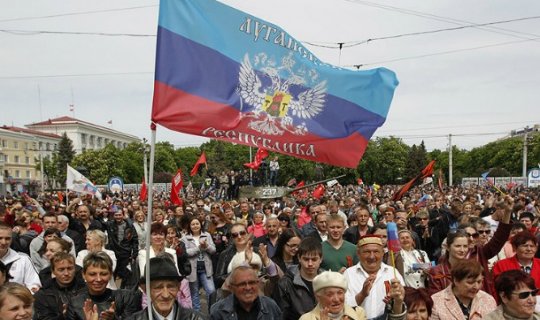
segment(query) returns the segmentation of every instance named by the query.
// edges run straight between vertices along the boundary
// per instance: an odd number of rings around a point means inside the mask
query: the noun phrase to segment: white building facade
[[[138,137],[117,131],[113,129],[97,125],[67,116],[66,116],[26,125],[27,128],[53,134],[61,135],[65,132],[72,141],[75,152],[79,154],[87,150],[98,150],[103,148],[110,143],[120,149],[124,149],[129,143],[141,141]]]

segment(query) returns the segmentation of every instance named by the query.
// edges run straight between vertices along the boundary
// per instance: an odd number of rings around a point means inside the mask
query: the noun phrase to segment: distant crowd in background
[[[135,193],[104,193],[103,200],[76,193],[54,193],[10,195],[0,200],[0,319],[148,319],[148,310],[158,319],[472,319],[540,319],[537,297],[540,287],[540,227],[540,191],[517,186],[510,190],[496,190],[489,187],[447,187],[443,191],[427,186],[413,188],[400,200],[391,199],[399,187],[334,184],[317,193],[305,189],[274,200],[239,198],[237,184],[246,178],[225,172],[215,177],[215,184],[203,192],[183,189],[181,206],[172,204],[167,193],[154,193],[151,224],[147,224],[148,202]],[[275,184],[279,168],[270,162],[269,184]],[[397,224],[397,239],[388,238],[388,223]],[[388,250],[391,241],[398,241],[399,251]],[[150,259],[150,273],[146,274],[147,254]],[[151,284],[149,289],[144,284],[148,277]]]

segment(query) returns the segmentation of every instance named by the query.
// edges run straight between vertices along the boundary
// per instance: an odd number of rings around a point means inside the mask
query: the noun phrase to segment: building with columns
[[[26,125],[26,127],[30,129],[52,134],[61,135],[65,132],[72,141],[75,152],[79,154],[87,150],[98,150],[104,148],[107,144],[111,143],[117,148],[122,149],[126,147],[129,143],[141,141],[138,137],[109,128],[91,123],[67,116],[60,117]]]

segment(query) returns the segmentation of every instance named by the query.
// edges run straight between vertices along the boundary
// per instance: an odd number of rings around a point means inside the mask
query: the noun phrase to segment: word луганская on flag
[[[357,167],[372,134],[384,123],[398,81],[393,71],[383,68],[361,71],[343,69],[321,62],[299,42],[277,26],[213,0],[160,0],[160,8],[152,121],[172,130],[256,147],[297,157],[344,167]]]

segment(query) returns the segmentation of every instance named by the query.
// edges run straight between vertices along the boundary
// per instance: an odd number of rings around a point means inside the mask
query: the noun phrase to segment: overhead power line
[[[88,11],[64,13],[49,15],[30,17],[23,17],[4,19],[0,20],[0,22],[7,22],[18,21],[31,20],[44,19],[71,16],[90,14],[103,13],[112,12],[125,11],[146,8],[152,7],[156,7],[159,5],[155,4],[153,5],[149,5],[129,7],[119,8],[108,9]]]
[[[488,48],[516,44],[523,43],[531,41],[540,40],[540,37],[528,40],[520,40],[505,42],[497,43],[493,44],[467,48],[451,50],[419,55],[399,58],[361,64],[347,65],[343,66],[345,67],[354,68],[358,69],[365,66],[374,65],[378,65],[386,63],[417,59],[430,57],[434,56],[451,54],[461,52],[470,51]]]
[[[388,36],[378,37],[363,40],[338,43],[322,42],[303,42],[316,47],[320,47],[338,49],[340,48],[340,44],[342,48],[347,48],[352,47],[371,42],[381,40],[386,40],[405,37],[416,36],[443,32],[460,30],[470,28],[474,28],[480,26],[484,26],[500,24],[518,21],[530,20],[535,19],[540,19],[540,16],[534,16],[530,17],[526,17],[514,19],[491,22],[479,24],[474,24],[466,25],[455,27],[447,28],[425,31],[406,33]],[[534,39],[526,38],[528,40],[532,40]]]
[[[470,21],[456,19],[418,11],[387,5],[361,0],[345,0],[347,1],[355,3],[362,5],[369,6],[391,11],[398,12],[404,14],[416,16],[428,19],[433,20],[455,24],[462,25],[463,23],[474,24]],[[521,35],[537,37],[540,35],[511,30],[492,26],[487,26],[483,27],[479,26],[478,29],[490,32],[524,39],[518,35]]]
[[[73,77],[81,77],[104,76],[108,76],[129,75],[152,74],[155,72],[146,72],[142,71],[140,72],[119,72],[113,73],[115,72],[107,73],[91,73],[69,74],[47,75],[36,75],[14,76],[6,76],[0,77],[0,79],[17,79],[40,78],[50,78]]]
[[[0,32],[8,33],[16,35],[28,35],[47,34],[51,34],[74,35],[85,35],[108,36],[117,36],[138,37],[156,37],[156,34],[145,34],[123,33],[117,33],[95,32],[81,32],[59,31],[32,30],[1,29],[0,28]]]

